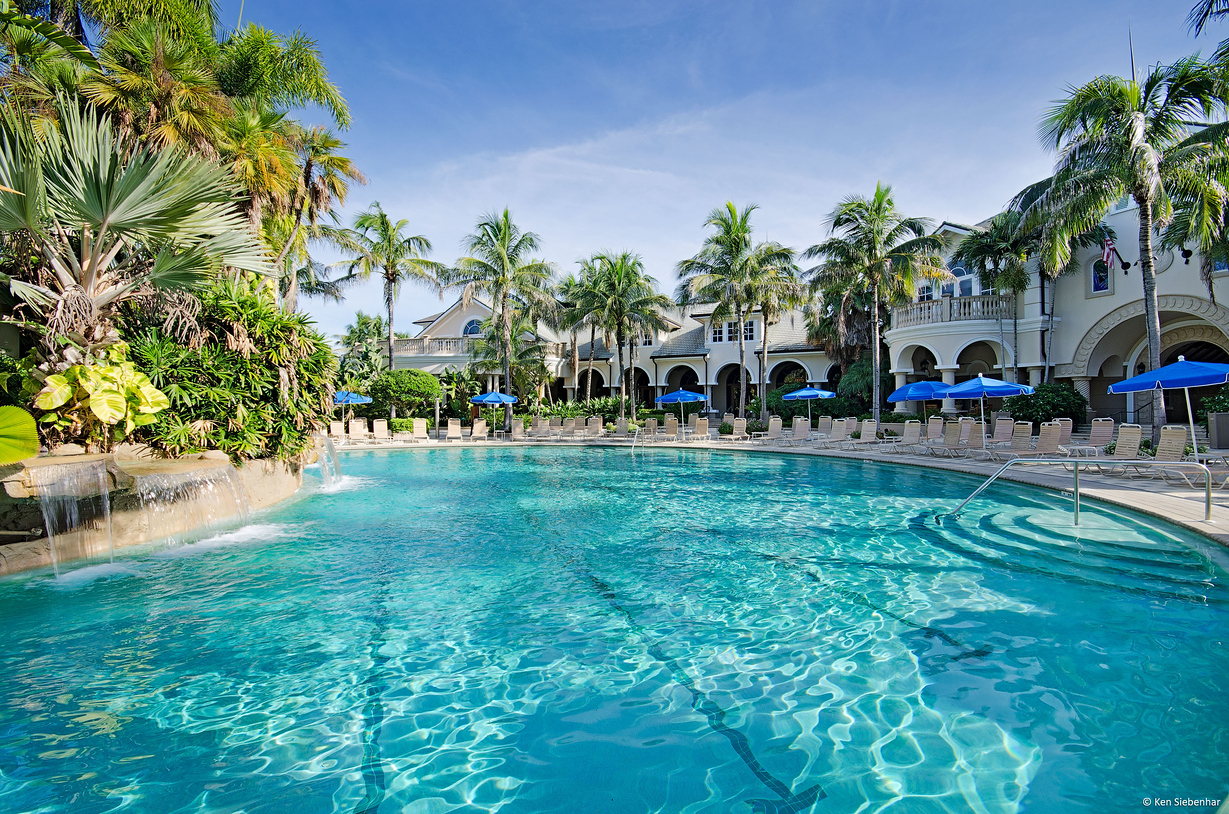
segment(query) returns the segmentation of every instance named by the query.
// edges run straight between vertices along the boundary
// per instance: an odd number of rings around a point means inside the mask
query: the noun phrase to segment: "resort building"
[[[1029,288],[1017,296],[981,290],[976,274],[958,264],[950,264],[956,281],[946,285],[920,287],[915,302],[893,309],[890,328],[885,333],[890,369],[898,386],[927,378],[956,384],[980,373],[1001,378],[1005,367],[1008,381],[1016,377],[1035,385],[1043,379],[1048,343],[1053,377],[1069,382],[1089,399],[1090,411],[1096,416],[1144,424],[1151,423],[1151,394],[1108,395],[1108,385],[1145,371],[1148,358],[1141,273],[1138,261],[1138,210],[1132,199],[1124,198],[1105,219],[1117,235],[1117,253],[1107,267],[1099,247],[1080,251],[1077,271],[1056,281],[1053,340],[1048,341],[1047,280],[1038,275],[1033,262]],[[1195,361],[1229,362],[1229,309],[1213,301],[1200,277],[1199,252],[1156,249],[1154,253],[1161,325],[1161,362],[1168,365],[1180,355]],[[948,237],[952,247],[978,227],[943,223],[938,231]],[[1186,422],[1185,405],[1167,403],[1171,420]],[[912,411],[917,405],[901,403],[897,411]],[[1218,282],[1227,269],[1220,267],[1212,277]],[[1192,401],[1215,390],[1192,392]],[[949,399],[944,409],[957,408]]]

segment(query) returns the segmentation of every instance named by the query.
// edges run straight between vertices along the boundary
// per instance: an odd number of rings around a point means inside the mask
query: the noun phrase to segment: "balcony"
[[[475,343],[471,337],[459,338],[399,339],[394,341],[394,356],[459,356],[470,357]],[[546,354],[562,358],[568,355],[568,345],[563,343],[542,342]]]
[[[918,302],[895,308],[892,312],[892,329],[952,322],[989,320],[997,320],[1001,318],[1011,318],[1011,304],[1010,297],[1006,295],[979,295],[960,297],[946,297],[936,300]]]

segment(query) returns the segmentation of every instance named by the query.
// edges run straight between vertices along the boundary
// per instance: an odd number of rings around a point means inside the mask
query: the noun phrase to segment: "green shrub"
[[[22,388],[23,376],[20,361],[6,353],[0,352],[0,405],[23,406]]]
[[[733,427],[731,423],[723,422],[718,429],[718,433],[721,435],[733,435]]]
[[[1204,398],[1196,408],[1195,419],[1207,427],[1207,414],[1211,412],[1229,412],[1229,385],[1225,385],[1216,394]]]
[[[767,432],[767,424],[756,419],[748,419],[745,430],[748,434],[762,432]]]
[[[439,379],[425,371],[414,369],[404,369],[382,372],[372,385],[369,394],[372,399],[372,406],[379,416],[389,415],[390,408],[394,408],[398,415],[405,417],[424,417],[427,410],[433,410],[435,400],[443,396]]]
[[[1086,421],[1088,401],[1069,384],[1048,383],[1037,386],[1035,394],[1008,397],[1003,400],[1003,408],[1016,421],[1031,421],[1036,432],[1041,423],[1064,417],[1072,419],[1076,424]]]
[[[126,312],[120,328],[129,340],[132,360],[170,400],[171,406],[160,415],[158,423],[137,430],[137,437],[174,455],[213,449],[225,451],[234,459],[259,458],[290,459],[311,448],[315,435],[333,417],[332,388],[338,362],[327,342],[305,315],[284,313],[264,282],[244,282],[225,282],[199,293],[200,309],[196,322],[200,332],[191,342],[166,333],[161,316],[137,311]]]
[[[413,428],[413,418],[397,418],[390,419],[388,424],[390,432],[396,433],[403,432],[412,432]]]

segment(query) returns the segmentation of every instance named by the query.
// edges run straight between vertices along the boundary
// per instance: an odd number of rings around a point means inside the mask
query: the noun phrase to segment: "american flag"
[[[1107,238],[1103,240],[1103,247],[1102,262],[1108,267],[1112,267],[1112,261],[1115,250],[1115,244],[1111,239]]]

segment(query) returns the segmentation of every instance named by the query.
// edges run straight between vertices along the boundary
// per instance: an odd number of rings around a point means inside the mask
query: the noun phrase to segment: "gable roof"
[[[701,325],[693,329],[681,332],[667,340],[654,352],[649,357],[654,358],[677,357],[686,356],[706,356],[708,351],[705,342],[705,326]]]
[[[458,307],[462,306],[463,299],[459,298],[453,304],[443,311],[433,315],[414,321],[413,324],[423,326],[419,334],[421,336],[427,333],[431,326],[440,320],[448,316],[455,311]],[[479,306],[489,312],[493,310],[491,307],[481,300],[475,298],[470,302]]]

